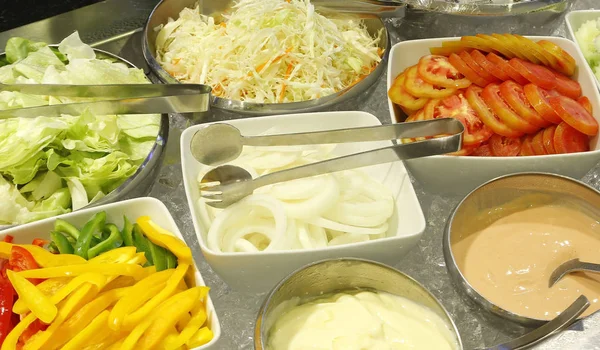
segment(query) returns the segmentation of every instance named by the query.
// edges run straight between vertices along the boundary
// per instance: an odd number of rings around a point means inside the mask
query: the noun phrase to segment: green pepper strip
[[[132,232],[133,234],[133,225],[125,215],[124,218],[124,224],[122,232],[121,231],[122,236],[125,246],[134,246]]]
[[[75,240],[77,240],[80,234],[79,230],[73,226],[73,225],[66,221],[61,219],[57,219],[55,222],[54,229],[55,231],[67,234]]]
[[[166,250],[162,247],[158,246],[149,241],[148,242],[149,247],[152,255],[152,259],[157,272],[167,269]]]
[[[175,255],[170,251],[166,249],[165,250],[166,262],[167,266],[166,267],[167,269],[176,268],[177,266],[177,259]]]
[[[119,247],[122,245],[123,241],[121,234],[117,226],[113,224],[106,224],[104,230],[109,233],[108,238],[96,245],[89,249],[88,254],[88,260],[102,253]]]
[[[51,241],[48,247],[48,249],[51,253],[55,254],[59,254],[60,252],[57,247],[55,242],[53,241]]]
[[[64,254],[73,254],[74,250],[73,246],[71,244],[68,239],[64,236],[62,232],[54,231],[50,233],[52,241],[58,249],[59,253]]]
[[[133,240],[133,244],[136,248],[137,252],[144,252],[145,256],[146,256],[147,262],[144,266],[149,266],[154,264],[152,254],[149,245],[150,241],[145,237],[139,225],[135,224],[134,223],[132,232]]]
[[[106,219],[106,212],[98,212],[92,219],[85,224],[77,241],[74,248],[74,254],[83,257],[84,259],[88,259],[88,252],[92,243],[92,239],[97,233],[102,231],[104,227]]]

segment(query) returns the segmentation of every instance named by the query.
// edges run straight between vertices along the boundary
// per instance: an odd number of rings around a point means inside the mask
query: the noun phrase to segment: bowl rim
[[[520,315],[507,310],[493,303],[481,294],[471,285],[458,266],[452,249],[451,238],[451,227],[458,211],[464,203],[479,190],[493,183],[509,178],[535,176],[541,176],[552,177],[564,181],[570,182],[594,193],[600,196],[600,191],[585,183],[567,176],[544,172],[523,172],[519,173],[513,173],[496,177],[478,186],[463,197],[450,213],[443,231],[442,244],[443,255],[447,270],[456,289],[467,296],[485,310],[504,319],[529,327],[538,327],[548,322],[548,320],[542,320]]]
[[[391,48],[391,38],[385,22],[380,17],[368,18],[368,20],[376,20],[381,24],[382,36],[379,45],[384,51],[380,61],[377,65],[375,69],[357,83],[349,86],[344,89],[329,95],[314,99],[302,101],[282,103],[267,103],[247,102],[218,97],[210,94],[210,101],[211,107],[245,115],[270,115],[318,111],[348,99],[353,96],[364,92],[376,83],[379,78],[387,68],[388,64],[388,59]],[[155,29],[149,27],[151,20],[160,9],[161,6],[173,0],[160,0],[149,14],[142,31],[142,51],[144,58],[152,73],[159,79],[161,83],[176,84],[182,83],[164,70],[158,62],[154,53],[150,50],[149,35]]]
[[[598,14],[598,19],[600,19],[600,10],[575,10],[567,13],[565,17],[566,27],[567,25],[567,31],[572,40],[575,44],[576,48],[578,52],[584,59],[586,64],[590,69],[589,64],[585,58],[575,35],[579,28],[575,29],[572,24],[572,18],[580,14],[590,13],[594,13]],[[594,74],[592,75],[596,84],[597,89],[600,89],[600,81],[598,77]]]
[[[589,75],[596,84],[596,88],[594,92],[600,101],[600,96],[598,90],[600,83],[595,77],[589,65],[583,56],[577,42],[568,38],[557,36],[524,35],[524,37],[532,39],[546,40],[550,39],[565,42],[574,46],[578,56],[575,60],[584,62],[584,74]],[[394,52],[404,45],[419,42],[427,42],[446,41],[460,39],[461,37],[454,36],[452,37],[442,37],[406,40],[396,43],[390,49],[390,54],[387,72],[386,91],[389,90],[394,79],[391,74],[393,64]],[[470,156],[457,156],[438,155],[429,157],[438,161],[441,159],[460,159],[461,161],[494,162],[498,160],[514,162],[527,162],[531,161],[532,157],[498,156],[480,156],[476,157]],[[595,155],[600,156],[600,144],[597,149],[584,152],[543,155],[536,155],[534,159],[549,160],[557,158],[563,159],[576,158],[588,155]],[[388,104],[390,118],[392,123],[399,123],[395,117],[393,103],[386,95]],[[570,11],[567,15],[574,12],[583,12],[596,11],[600,12],[600,10],[586,10],[582,11]],[[581,70],[579,62],[577,62],[577,67]],[[415,161],[421,161],[419,158]],[[410,162],[415,160],[407,160]]]
[[[199,198],[192,198],[192,193],[187,189],[195,184],[195,178],[189,180],[185,170],[188,161],[185,155],[185,149],[190,145],[184,141],[198,130],[212,124],[219,123],[239,122],[246,123],[253,123],[255,120],[246,118],[233,120],[218,121],[194,125],[187,128],[182,132],[180,139],[180,146],[182,173],[184,187],[193,224],[195,233],[198,239],[198,242],[203,253],[211,256],[222,257],[254,257],[292,255],[306,255],[316,252],[322,252],[326,251],[341,252],[348,249],[366,247],[394,241],[421,237],[424,233],[427,227],[427,222],[417,195],[413,187],[411,192],[413,193],[419,206],[420,217],[423,218],[423,227],[419,227],[419,229],[412,233],[400,236],[396,235],[363,242],[357,242],[333,246],[328,246],[323,248],[253,252],[216,252],[208,247],[201,233],[198,229],[202,222],[198,217],[196,210],[196,202]],[[284,120],[289,117],[302,117],[327,114],[331,115],[335,114],[339,115],[346,114],[350,112],[359,113],[376,121],[381,124],[381,121],[371,113],[363,111],[321,111],[323,112],[303,113],[296,113],[288,115],[272,115],[259,118],[263,121],[271,119]],[[407,170],[403,181],[410,180]],[[394,202],[396,212],[398,211],[396,198]]]
[[[263,343],[262,328],[263,321],[266,317],[266,312],[271,300],[277,291],[290,279],[303,270],[319,265],[331,262],[355,262],[373,265],[385,269],[402,276],[412,282],[431,297],[438,305],[450,322],[450,324],[446,324],[450,330],[456,337],[458,349],[462,350],[463,346],[462,339],[455,322],[454,319],[440,300],[427,288],[413,277],[392,266],[372,260],[362,258],[348,257],[340,257],[336,258],[331,258],[323,259],[306,264],[296,269],[288,274],[283,278],[268,292],[263,301],[255,319],[254,334],[254,350],[267,349]],[[428,307],[419,303],[420,305],[429,309]],[[395,293],[390,293],[399,296],[403,296]],[[265,335],[268,330],[264,330]]]

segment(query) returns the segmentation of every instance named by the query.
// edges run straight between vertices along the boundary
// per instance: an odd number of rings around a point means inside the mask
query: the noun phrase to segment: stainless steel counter
[[[417,279],[437,296],[455,319],[466,349],[480,348],[500,343],[522,334],[528,330],[491,316],[457,293],[447,274],[442,255],[442,233],[447,217],[460,198],[439,196],[414,183],[415,188],[427,220],[427,228],[422,239],[410,254],[399,260],[395,267]],[[204,261],[194,232],[182,182],[182,175],[180,167],[179,136],[189,122],[179,117],[173,117],[171,123],[171,131],[164,164],[158,179],[149,194],[163,201],[174,216],[187,242],[191,246],[206,283],[211,287],[211,293],[223,330],[222,338],[215,348],[222,349],[251,349],[254,321],[264,295],[253,295],[229,289]],[[73,31],[78,29],[83,40],[101,48],[117,54],[146,69],[141,52],[141,39],[140,30],[156,1],[142,0],[110,0],[90,6],[0,34],[0,47],[12,36],[22,36],[55,44]],[[522,34],[567,36],[564,13],[552,17],[544,16],[526,21],[514,18],[490,18],[466,22],[464,18],[432,15],[407,11],[406,18],[391,20],[387,23],[393,43],[403,40],[429,37],[452,36],[482,32],[516,32]],[[600,349],[600,313],[597,313],[576,324],[569,330],[536,347],[536,349]],[[358,100],[336,106],[334,110],[362,110],[373,114],[385,123],[390,123],[386,97],[386,78],[384,73],[377,83]],[[583,180],[600,190],[600,163]],[[597,0],[575,0],[572,9],[590,9],[600,4]],[[212,111],[205,120],[228,119],[238,117]]]

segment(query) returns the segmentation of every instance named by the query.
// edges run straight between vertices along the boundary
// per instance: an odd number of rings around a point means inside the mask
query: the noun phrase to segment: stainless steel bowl
[[[504,309],[490,301],[476,291],[467,280],[459,268],[452,250],[452,244],[457,241],[488,226],[495,221],[514,212],[527,208],[553,203],[558,203],[587,212],[596,217],[600,215],[600,192],[583,183],[568,177],[547,173],[518,173],[504,176],[491,180],[480,186],[467,195],[457,206],[451,214],[445,228],[443,240],[443,251],[446,265],[452,280],[461,291],[486,310],[505,319],[530,327],[539,327],[547,321],[521,316]],[[506,203],[510,203],[510,209],[499,210]]]
[[[368,260],[352,258],[322,260],[311,264],[297,270],[284,279],[269,293],[260,310],[255,324],[254,345],[254,350],[265,350],[268,340],[268,332],[275,320],[272,316],[274,310],[282,303],[295,297],[304,298],[316,297],[324,294],[344,291],[369,290],[374,290],[386,292],[404,297],[427,307],[436,313],[444,320],[456,337],[458,348],[462,350],[462,343],[457,329],[451,317],[441,303],[424,287],[411,277],[389,266]]]
[[[381,62],[371,73],[357,84],[331,95],[316,99],[299,102],[285,103],[258,103],[246,102],[213,96],[211,96],[211,106],[220,109],[241,114],[254,115],[268,115],[306,112],[320,110],[349,99],[357,97],[375,83],[387,66],[387,60],[391,46],[389,37],[383,21],[379,18],[364,18],[363,20],[370,34],[375,35],[380,29],[384,29],[381,40],[380,45],[384,52]],[[155,58],[156,49],[155,44],[157,32],[153,29],[162,24],[166,24],[169,18],[178,19],[180,11],[187,7],[195,7],[198,2],[197,0],[162,0],[154,8],[149,17],[144,29],[142,47],[143,55],[151,70],[162,83],[178,83],[180,82],[163,69]],[[235,0],[207,0],[199,2],[201,14],[215,16],[227,10]]]
[[[150,191],[153,184],[160,171],[160,166],[164,157],[164,153],[169,133],[169,119],[168,114],[162,114],[159,129],[155,143],[147,157],[139,167],[135,174],[133,175],[117,188],[99,200],[83,208],[88,208],[123,200],[147,195]],[[106,51],[98,49],[94,49],[97,56],[101,58],[121,62],[132,68],[138,68],[135,65],[121,57]],[[0,229],[5,229],[16,225],[0,226]],[[59,45],[48,45],[57,48]],[[4,57],[5,53],[1,53],[0,57]]]

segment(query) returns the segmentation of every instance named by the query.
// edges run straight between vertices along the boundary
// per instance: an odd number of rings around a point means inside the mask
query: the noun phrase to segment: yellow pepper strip
[[[133,258],[127,261],[128,263],[133,264],[144,265],[147,261],[147,257],[146,259],[145,253],[141,252],[140,253],[136,253]]]
[[[89,272],[94,272],[110,276],[114,276],[123,275],[135,277],[143,273],[143,269],[141,266],[124,263],[108,263],[104,264],[94,263],[87,263],[89,264],[75,265],[35,269],[18,272],[21,277],[28,278],[42,278],[65,277],[71,277],[80,275]]]
[[[175,347],[170,346],[169,344],[174,342],[174,338],[175,340],[178,336],[178,332],[174,327],[167,335],[164,339],[159,346],[159,349],[172,350],[179,350],[183,349],[185,350],[186,348],[185,346]]]
[[[65,300],[60,304],[57,316],[55,319],[46,330],[37,333],[29,339],[29,341],[24,345],[23,350],[37,350],[43,347],[62,323],[76,311],[92,300],[97,294],[99,290],[97,286],[90,284],[84,284],[73,293]]]
[[[109,291],[115,289],[129,287],[133,286],[137,281],[132,277],[130,276],[119,276],[105,285],[101,292],[104,292]]]
[[[71,281],[50,296],[53,303],[55,306],[57,304],[65,298],[76,289],[80,286],[85,283],[91,283],[101,288],[106,284],[106,277],[100,274],[96,273],[86,273],[71,279]],[[15,303],[13,307],[13,312],[18,314],[22,314],[26,312],[31,308],[27,305],[25,299],[19,298]],[[41,292],[37,287],[36,290]],[[48,323],[43,320],[40,318],[43,322]]]
[[[17,245],[22,247],[30,252],[40,267],[53,267],[67,265],[73,265],[86,263],[86,260],[73,254],[53,254],[41,247],[35,245],[23,244],[25,245]],[[10,259],[10,257],[13,244],[5,242],[0,242],[0,258]]]
[[[1,350],[15,350],[19,339],[21,335],[29,326],[32,323],[36,320],[36,316],[30,313],[15,326],[7,336],[2,344]]]
[[[88,261],[90,263],[126,263],[136,255],[136,247],[120,247],[122,248],[117,248],[103,253],[93,258]]]
[[[214,335],[212,331],[207,327],[203,327],[195,333],[192,337],[186,344],[189,348],[193,348],[201,346],[208,343],[209,342],[213,339]]]
[[[45,295],[30,282],[13,271],[8,269],[6,272],[9,279],[13,287],[19,296],[19,300],[22,300],[27,308],[30,309],[33,314],[43,322],[47,324],[53,321],[56,316],[58,311],[55,305],[49,297]]]
[[[167,281],[163,289],[140,308],[125,316],[122,326],[128,329],[134,327],[150,314],[158,305],[174,294],[179,283],[179,282],[183,277],[190,266],[190,265],[181,262],[177,267],[172,275]]]
[[[200,294],[200,290],[196,288],[192,288],[175,295],[164,302],[150,315],[135,327],[127,337],[120,350],[143,349],[150,349],[161,341],[169,330],[173,327],[175,323],[182,313],[188,312],[198,300]],[[142,341],[144,345],[136,345],[143,335],[148,335]],[[162,328],[157,328],[153,327],[155,319],[157,324]],[[160,333],[150,332],[151,328]],[[154,344],[151,346],[147,345]]]
[[[131,289],[129,288],[125,288],[113,289],[107,292],[102,293],[96,298],[78,310],[68,319],[61,325],[45,346],[49,349],[57,349],[72,338],[86,326],[99,314],[115,302],[129,293]]]
[[[105,350],[120,350],[125,340],[124,336],[122,339],[120,339],[114,343],[109,347]]]
[[[205,305],[201,302],[198,302],[193,310],[193,314],[191,318],[180,333],[176,338],[169,341],[168,343],[165,341],[166,348],[178,348],[182,346],[188,342],[199,330],[205,323],[207,319],[207,314],[205,309]]]
[[[149,216],[141,216],[136,221],[142,230],[145,236],[153,243],[169,250],[179,259],[187,263],[192,263],[192,256],[191,249],[180,239],[174,236],[171,232],[167,231],[156,224],[151,220]]]
[[[141,280],[132,287],[130,293],[117,302],[111,311],[108,322],[111,329],[116,330],[121,328],[127,314],[143,305],[146,301],[155,296],[158,291],[152,288],[157,286],[163,289],[165,283],[174,273],[175,269],[167,269],[151,275]]]
[[[62,347],[62,350],[77,350],[82,348],[86,345],[89,344],[89,340],[97,334],[103,334],[100,332],[107,327],[107,322],[109,314],[109,310],[104,310],[87,325],[84,329],[80,331],[70,340]]]
[[[196,287],[196,282],[195,269],[192,264],[190,269],[187,272],[184,278],[184,280],[188,288]]]
[[[176,325],[176,330],[177,328],[178,332],[182,331],[187,324],[188,324],[191,319],[191,317],[190,313],[187,313],[183,315],[182,316],[178,321]]]

